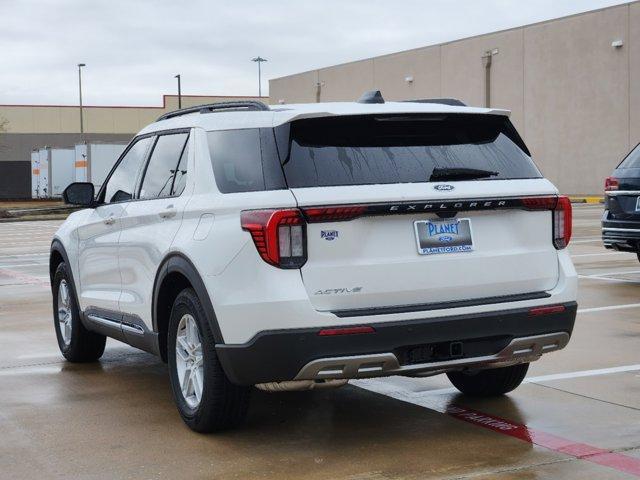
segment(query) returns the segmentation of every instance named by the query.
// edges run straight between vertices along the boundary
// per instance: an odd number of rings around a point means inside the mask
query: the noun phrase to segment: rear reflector
[[[529,316],[536,316],[545,315],[564,312],[566,307],[562,305],[554,305],[552,306],[534,307],[529,310]]]
[[[358,326],[354,327],[348,327],[340,328],[324,329],[319,331],[318,334],[320,336],[328,336],[347,335],[362,334],[371,333],[375,333],[375,329],[370,326]]]

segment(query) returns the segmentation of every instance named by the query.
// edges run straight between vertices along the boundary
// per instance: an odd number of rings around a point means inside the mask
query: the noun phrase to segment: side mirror
[[[94,201],[95,189],[93,184],[88,182],[75,182],[67,186],[63,192],[62,196],[65,203],[72,205],[78,205],[88,207],[93,207],[95,203]]]

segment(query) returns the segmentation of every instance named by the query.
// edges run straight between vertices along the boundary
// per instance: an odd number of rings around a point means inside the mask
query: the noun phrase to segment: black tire
[[[80,319],[80,313],[73,283],[66,264],[62,262],[58,266],[55,273],[52,286],[54,326],[59,347],[62,354],[68,361],[81,363],[96,361],[103,355],[107,337],[90,331],[85,328]],[[60,322],[60,307],[64,308],[70,315],[70,334],[68,343],[64,340]],[[68,291],[66,306],[59,304],[59,292],[63,281]]]
[[[486,397],[502,395],[511,391],[518,387],[525,377],[529,366],[529,362],[506,367],[492,369],[488,369],[470,373],[462,372],[451,372],[447,373],[448,378],[459,391],[468,396]]]
[[[181,417],[188,427],[197,432],[206,433],[233,428],[243,423],[247,413],[250,395],[250,388],[235,385],[230,382],[223,369],[216,354],[214,338],[207,321],[205,312],[195,292],[188,288],[178,294],[173,305],[169,322],[167,344],[167,352],[170,380],[174,399]],[[203,378],[203,384],[200,402],[194,408],[190,407],[181,390],[177,368],[176,351],[176,345],[179,325],[182,318],[187,314],[192,316],[197,326],[202,348]]]
[[[638,260],[640,261],[640,251],[639,251],[637,252],[636,252]]]

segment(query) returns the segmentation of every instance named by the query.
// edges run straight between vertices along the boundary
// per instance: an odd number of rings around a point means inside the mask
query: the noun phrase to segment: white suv
[[[193,430],[205,432],[238,425],[246,414],[251,386],[271,391],[340,386],[350,379],[393,375],[422,376],[446,373],[457,388],[468,395],[498,395],[514,389],[524,378],[530,361],[567,345],[576,315],[576,274],[566,248],[571,234],[571,204],[538,170],[504,110],[472,108],[450,99],[385,103],[377,91],[356,102],[268,106],[258,102],[237,102],[199,106],[166,114],[138,134],[120,157],[96,195],[90,183],[71,184],[63,194],[67,203],[89,207],[71,214],[52,240],[50,266],[56,334],[62,354],[70,361],[96,361],[103,353],[106,335],[155,354],[168,362],[172,390],[181,416]]]

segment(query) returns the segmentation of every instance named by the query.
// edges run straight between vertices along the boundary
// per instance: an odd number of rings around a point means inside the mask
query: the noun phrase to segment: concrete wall
[[[629,60],[629,98],[630,120],[630,145],[634,145],[640,141],[640,3],[635,3],[629,6],[629,41],[627,53]]]
[[[316,84],[320,82],[320,101],[356,100],[367,89],[380,89],[384,97],[390,100],[436,97],[456,97],[471,105],[483,106],[485,101],[485,74],[481,56],[487,51],[497,49],[498,53],[492,57],[491,76],[491,105],[512,110],[512,120],[527,142],[539,167],[563,192],[573,194],[601,194],[604,179],[627,152],[640,141],[640,1],[627,4],[504,31],[321,69],[271,80],[270,95],[274,104],[281,100],[287,103],[316,101]],[[625,46],[617,49],[610,45],[615,40],[622,40]],[[411,83],[405,77],[414,77]]]
[[[17,161],[19,162],[7,162],[0,164],[0,199],[22,199],[31,197],[31,166],[30,162]]]

